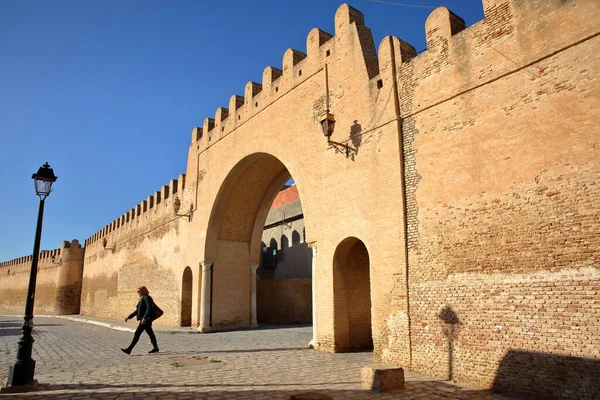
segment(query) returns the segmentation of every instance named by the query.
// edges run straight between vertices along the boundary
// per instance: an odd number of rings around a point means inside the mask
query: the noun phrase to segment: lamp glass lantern
[[[326,136],[329,141],[330,136],[333,134],[335,126],[335,120],[333,114],[327,112],[323,117],[320,122],[324,136]]]
[[[36,194],[42,201],[49,195],[52,190],[52,184],[58,179],[54,174],[53,170],[47,162],[39,168],[38,172],[32,175],[32,179],[34,179],[34,186]]]
[[[172,204],[173,205],[173,209],[175,216],[179,212],[181,205],[181,200],[177,197],[175,197]]]

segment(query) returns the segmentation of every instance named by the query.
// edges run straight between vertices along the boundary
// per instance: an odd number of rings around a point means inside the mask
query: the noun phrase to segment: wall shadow
[[[600,399],[600,359],[596,359],[565,356],[554,354],[516,350],[508,350],[501,361],[492,388],[495,393],[524,394],[534,399],[580,399],[585,400]]]
[[[22,333],[22,327],[23,321],[0,321],[0,337],[11,336],[20,336]],[[40,324],[35,324],[34,320],[34,327],[32,331],[32,335],[35,336],[37,333],[35,327],[37,326],[41,327],[58,326],[62,326],[59,324],[46,324],[48,323]]]

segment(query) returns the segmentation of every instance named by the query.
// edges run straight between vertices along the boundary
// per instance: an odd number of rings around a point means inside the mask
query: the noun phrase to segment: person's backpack
[[[162,309],[161,309],[154,303],[151,317],[153,321],[161,317],[164,313]]]

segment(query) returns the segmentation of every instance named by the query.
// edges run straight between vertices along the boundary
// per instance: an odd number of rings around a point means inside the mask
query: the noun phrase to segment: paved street
[[[404,391],[385,394],[374,394],[360,388],[360,367],[370,363],[371,353],[330,354],[305,348],[311,337],[311,327],[263,328],[257,330],[204,334],[188,329],[156,329],[160,352],[156,354],[146,354],[151,347],[145,332],[131,356],[124,355],[118,348],[127,346],[133,336],[132,332],[114,329],[121,327],[136,328],[133,321],[128,324],[110,321],[117,326],[111,328],[85,322],[76,318],[36,317],[34,333],[34,358],[37,363],[35,372],[41,388],[37,392],[18,394],[0,394],[0,399],[171,399],[175,400],[196,399],[289,399],[291,395],[306,392],[317,392],[338,399],[507,399],[489,392],[461,387],[406,371],[407,387]],[[0,381],[6,382],[9,365],[14,362],[22,318],[0,315]]]

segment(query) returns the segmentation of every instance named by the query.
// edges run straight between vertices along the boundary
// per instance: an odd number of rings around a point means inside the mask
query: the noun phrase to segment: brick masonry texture
[[[362,13],[345,4],[336,11],[334,36],[315,28],[308,34],[306,52],[287,49],[280,68],[266,66],[261,83],[248,82],[242,91],[192,131],[186,172],[86,240],[80,306],[82,314],[107,318],[123,318],[135,304],[135,287],[145,283],[166,313],[157,323],[176,326],[183,322],[182,310],[191,311],[191,325],[198,328],[208,315],[213,331],[251,327],[254,266],[259,264],[264,225],[271,206],[283,184],[293,176],[304,213],[305,239],[313,251],[312,283],[316,348],[336,352],[373,348],[376,361],[426,373],[441,379],[455,379],[501,391],[520,391],[533,398],[595,399],[600,397],[600,195],[600,86],[599,82],[600,2],[588,0],[483,0],[484,19],[466,28],[461,18],[443,7],[433,10],[425,25],[427,50],[417,55],[414,47],[398,38],[386,36],[376,48]],[[353,147],[349,157],[324,138],[318,124],[325,110],[335,115],[336,127],[331,140]],[[12,310],[24,296],[14,291],[1,307]],[[17,264],[25,271],[26,259],[1,264],[2,271]],[[206,272],[211,265],[211,282],[202,281]],[[296,287],[306,295],[307,279]],[[177,198],[181,205],[177,216],[172,210]],[[2,286],[12,277],[2,272]],[[260,308],[270,300],[261,298]]]

